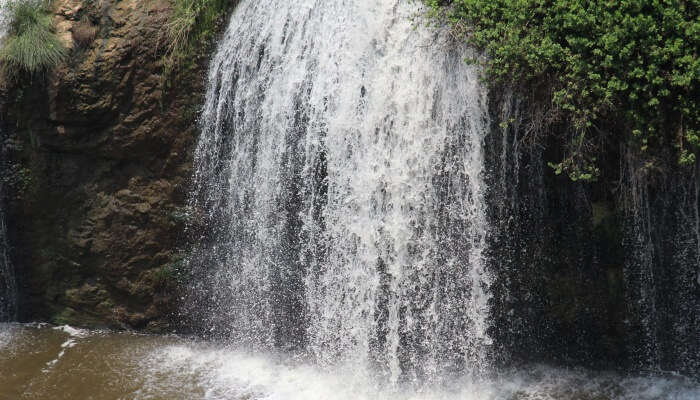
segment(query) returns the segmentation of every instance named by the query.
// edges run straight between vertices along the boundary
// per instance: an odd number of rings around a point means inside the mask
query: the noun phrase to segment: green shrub
[[[486,53],[485,64],[489,81],[495,84],[518,88],[541,106],[546,118],[538,118],[544,131],[548,125],[568,126],[568,133],[563,139],[567,153],[564,160],[551,164],[557,173],[566,173],[573,179],[592,180],[597,175],[596,153],[601,151],[601,143],[619,142],[633,145],[652,162],[657,155],[673,152],[681,164],[692,164],[700,147],[700,115],[697,85],[700,75],[700,62],[697,57],[700,40],[700,0],[426,0],[433,16],[449,21],[462,38]]]
[[[38,1],[25,1],[7,4],[10,14],[10,23],[7,37],[0,53],[0,60],[7,71],[12,72],[25,71],[32,74],[48,70],[62,62],[67,57],[67,51],[54,32],[49,12],[46,3]]]
[[[171,262],[171,263],[154,270],[152,276],[154,286],[161,288],[175,288],[176,286],[184,283],[186,267],[186,260],[176,257]]]
[[[238,0],[171,0],[173,8],[169,21],[165,27],[168,44],[166,63],[166,68],[172,69],[175,65],[192,56],[196,49],[201,48],[202,44],[210,43],[227,13]]]

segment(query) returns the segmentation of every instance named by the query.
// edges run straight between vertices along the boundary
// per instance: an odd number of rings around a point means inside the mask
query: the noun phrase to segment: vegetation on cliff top
[[[228,11],[236,4],[238,0],[172,0],[173,10],[166,28],[166,34],[168,41],[166,68],[173,69],[175,65],[181,64],[186,60],[192,58],[193,54],[204,45],[211,43],[219,27]]]
[[[700,144],[700,110],[697,103],[700,68],[697,52],[700,47],[700,0],[426,0],[432,16],[449,21],[460,38],[485,51],[487,56],[484,60],[489,82],[513,88],[528,96],[533,111],[539,110],[530,133],[561,131],[563,125],[567,133],[561,138],[566,152],[563,160],[550,164],[558,174],[565,173],[574,180],[594,180],[597,175],[596,155],[603,150],[604,143],[616,142],[635,145],[651,166],[661,154],[673,152],[681,164],[694,164]]]
[[[30,1],[11,3],[5,6],[10,13],[10,21],[8,35],[0,52],[0,60],[6,73],[11,75],[23,71],[33,74],[48,70],[56,66],[66,58],[67,50],[62,44],[54,31],[47,3],[43,1]]]

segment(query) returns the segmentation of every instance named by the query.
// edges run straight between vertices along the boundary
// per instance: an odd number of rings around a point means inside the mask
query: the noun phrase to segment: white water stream
[[[202,251],[213,265],[214,300],[208,306],[215,329],[229,330],[235,342],[254,342],[263,346],[304,347],[323,365],[352,363],[357,371],[372,371],[375,365],[390,382],[441,379],[452,372],[476,376],[488,370],[488,306],[490,277],[483,259],[487,227],[484,202],[483,143],[487,125],[485,89],[478,82],[478,71],[464,62],[467,52],[412,17],[420,17],[419,3],[395,0],[368,1],[354,0],[253,0],[240,3],[211,65],[202,134],[195,154],[196,182],[192,204],[214,228],[214,244]]]
[[[10,247],[7,242],[5,220],[5,214],[2,203],[2,199],[4,199],[4,183],[0,182],[0,321],[11,320],[15,317],[17,305],[16,304],[17,290],[15,280],[14,269],[10,261],[8,252]],[[9,0],[0,0],[0,47],[6,34],[9,14],[7,8]],[[4,163],[5,154],[0,154],[0,165]],[[2,132],[0,127],[0,136],[4,136]],[[4,153],[1,149],[0,153]]]
[[[7,32],[9,20],[8,21],[9,16],[8,7],[12,0],[0,0],[0,45]]]

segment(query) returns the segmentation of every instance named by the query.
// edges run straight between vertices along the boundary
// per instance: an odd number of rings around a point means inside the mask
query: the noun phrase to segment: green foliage
[[[700,97],[697,88],[700,72],[697,50],[700,46],[700,0],[427,0],[432,16],[448,20],[465,40],[486,52],[485,64],[490,82],[522,88],[525,92],[537,94],[548,110],[547,123],[565,124],[571,131],[566,140],[568,154],[562,162],[552,165],[558,173],[564,172],[574,179],[592,180],[596,175],[593,143],[611,139],[602,137],[616,132],[615,140],[633,143],[651,159],[657,154],[674,148],[681,164],[693,164],[700,145],[700,114],[697,101]]]
[[[186,267],[186,263],[184,259],[176,256],[170,263],[155,270],[153,274],[153,281],[156,287],[163,288],[173,288],[180,284],[184,283]]]
[[[54,32],[49,11],[45,2],[37,1],[26,1],[7,4],[11,14],[9,27],[8,36],[0,52],[0,58],[6,71],[11,74],[23,71],[33,74],[51,69],[67,58],[67,51]]]
[[[176,272],[170,265],[166,265],[156,270],[153,275],[154,284],[159,287],[165,287],[171,284],[177,280]]]
[[[189,59],[203,45],[211,42],[229,9],[235,4],[238,0],[171,0],[173,4],[173,9],[168,23],[165,28],[168,45],[166,61],[166,69],[172,69],[184,60]]]
[[[77,313],[73,308],[67,307],[51,317],[51,322],[56,325],[67,325],[75,322],[76,317]]]
[[[167,213],[167,217],[171,225],[177,226],[178,225],[183,225],[190,221],[190,214],[185,206],[180,208],[176,208]]]

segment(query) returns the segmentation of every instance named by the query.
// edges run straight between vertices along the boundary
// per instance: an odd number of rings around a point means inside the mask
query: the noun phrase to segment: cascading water
[[[9,248],[6,237],[5,214],[2,204],[4,201],[4,186],[2,180],[0,180],[0,321],[5,321],[14,319],[16,315],[17,302],[17,291],[13,266],[10,261],[8,253]],[[4,0],[0,0],[0,45],[6,33],[7,17],[8,15],[6,7],[8,2]],[[4,150],[0,148],[0,168],[4,168],[5,162],[5,157]],[[4,147],[5,136],[0,126],[0,147]]]
[[[504,127],[494,128],[486,144],[489,215],[492,227],[489,242],[489,262],[498,273],[492,284],[493,337],[499,354],[506,354],[506,359],[557,361],[642,371],[672,371],[695,376],[700,372],[700,296],[699,272],[700,220],[700,171],[696,168],[680,167],[673,162],[664,166],[663,179],[659,179],[659,171],[650,171],[642,156],[630,146],[619,152],[602,153],[601,161],[609,172],[619,163],[621,174],[604,177],[593,185],[574,182],[547,169],[546,161],[560,157],[530,144],[527,135],[534,114],[521,99],[504,96],[491,111],[504,114],[497,119],[512,122]]]
[[[191,258],[191,267],[209,278],[192,284],[197,307],[209,332],[255,346],[307,350],[321,365],[344,364],[361,374],[383,375],[388,382],[438,380],[457,372],[477,377],[488,370],[490,275],[483,261],[487,228],[483,172],[483,142],[488,126],[485,91],[478,80],[478,71],[464,62],[467,51],[411,21],[420,11],[415,3],[397,0],[366,1],[317,0],[247,0],[238,6],[211,66],[201,136],[195,154],[195,189],[190,203],[203,231],[200,245]]]
[[[11,1],[12,0],[0,0],[0,44],[5,37],[7,30],[7,26],[9,14],[7,8]]]
[[[6,235],[5,216],[4,210],[0,206],[0,321],[10,321],[15,319],[17,311],[17,290],[13,266],[10,261],[8,252],[9,248]],[[4,192],[2,183],[0,183],[0,199],[4,198]]]
[[[5,212],[0,205],[0,321],[11,321],[16,317],[17,307],[17,290],[13,266],[10,261],[8,252],[9,248],[6,235],[5,216]],[[4,198],[4,189],[2,183],[0,183],[0,199]]]
[[[625,275],[627,303],[627,317],[626,322],[634,333],[630,348],[634,363],[641,369],[680,371],[691,374],[700,374],[700,229],[700,169],[696,166],[690,169],[679,168],[654,190],[637,155],[629,149],[621,156],[624,161],[622,182],[625,204],[625,248],[627,252],[625,263]]]

